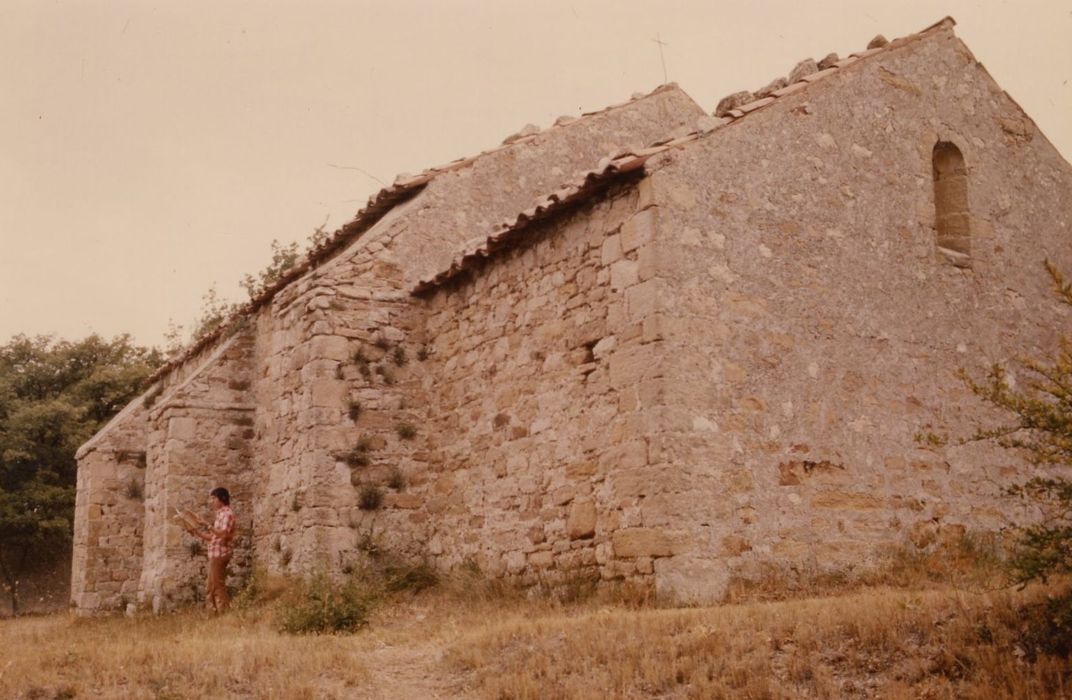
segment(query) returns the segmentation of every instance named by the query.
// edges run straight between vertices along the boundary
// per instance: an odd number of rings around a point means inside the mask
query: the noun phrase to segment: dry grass
[[[788,600],[776,577],[735,588],[737,603],[707,608],[656,608],[638,592],[622,589],[593,593],[588,580],[570,581],[554,595],[528,593],[509,585],[485,581],[475,571],[442,582],[430,591],[393,593],[373,615],[370,626],[354,635],[297,637],[280,634],[272,623],[273,607],[286,600],[269,580],[257,597],[261,602],[216,621],[191,612],[156,618],[77,620],[64,615],[0,622],[0,697],[186,698],[210,696],[272,698],[608,698],[1043,698],[1072,696],[1070,660],[1023,652],[1026,611],[1044,596],[1041,588],[1016,591],[956,588],[931,581],[925,566],[899,562],[898,572],[926,589],[909,590],[832,580],[793,583],[804,594],[834,590],[837,595]]]
[[[579,614],[559,614],[509,620],[468,631],[449,653],[449,660],[483,696],[497,698],[832,698],[855,697],[912,698],[1033,698],[1068,697],[1071,692],[1069,660],[1043,657],[1030,664],[1017,649],[1017,637],[1023,621],[1019,609],[1039,592],[975,594],[952,591],[915,592],[874,590],[837,598],[755,603],[709,608],[635,611],[606,608]]]
[[[194,612],[155,618],[76,619],[66,615],[0,621],[0,698],[187,698],[198,697],[263,698],[318,698],[335,695],[342,696],[368,679],[367,671],[353,648],[352,640],[336,637],[287,637],[274,632],[266,621],[247,614],[234,614],[215,620]]]

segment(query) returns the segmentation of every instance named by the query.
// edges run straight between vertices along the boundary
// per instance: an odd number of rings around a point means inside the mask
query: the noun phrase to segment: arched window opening
[[[939,252],[953,264],[959,267],[970,267],[970,227],[967,190],[967,173],[961,151],[951,142],[940,141],[934,146],[932,159],[935,194],[937,244]]]

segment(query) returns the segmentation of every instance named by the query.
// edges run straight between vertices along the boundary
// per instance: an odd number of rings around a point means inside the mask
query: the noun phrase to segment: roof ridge
[[[429,167],[417,174],[403,173],[397,175],[391,187],[407,185],[418,180],[429,181],[439,174],[453,171],[469,166],[479,158],[506,150],[519,144],[532,141],[537,136],[551,130],[569,127],[587,118],[597,116],[626,106],[661,93],[680,88],[675,81],[660,85],[646,93],[636,92],[627,100],[609,105],[598,110],[583,113],[578,117],[564,115],[558,116],[551,125],[542,129],[536,125],[528,124],[517,132],[509,135],[498,146],[484,150],[474,155],[458,158],[442,165]],[[537,131],[527,131],[530,127]]]
[[[869,48],[832,62],[827,68],[800,75],[799,79],[773,91],[768,95],[728,110],[724,116],[704,115],[697,120],[696,129],[683,132],[681,128],[641,149],[621,149],[601,159],[594,169],[582,172],[553,192],[537,200],[534,205],[495,226],[476,247],[457,256],[447,268],[415,285],[410,293],[418,295],[442,284],[501,247],[506,239],[536,221],[546,218],[605,186],[609,181],[643,167],[651,157],[693,141],[728,126],[746,116],[765,107],[861,60],[917,41],[939,29],[955,26],[955,20],[948,16],[921,31],[888,41],[879,34],[869,44]]]

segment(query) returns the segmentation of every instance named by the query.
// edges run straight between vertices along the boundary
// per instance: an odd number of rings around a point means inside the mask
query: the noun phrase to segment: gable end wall
[[[1072,271],[1072,171],[948,30],[846,69],[732,126],[651,163],[651,182],[671,258],[665,262],[674,303],[667,315],[668,352],[677,358],[672,371],[674,464],[688,487],[670,492],[660,518],[670,527],[695,530],[691,551],[655,562],[657,585],[685,599],[717,600],[732,577],[759,577],[770,564],[788,570],[850,569],[873,564],[886,547],[956,545],[965,532],[995,531],[1023,512],[1000,493],[1001,485],[1034,474],[1015,455],[980,442],[958,447],[955,441],[999,420],[954,375],[961,366],[980,377],[991,363],[1053,349],[1058,331],[1070,329],[1069,312],[1053,299],[1042,263],[1047,258]],[[970,267],[959,267],[937,250],[932,153],[939,140],[957,144],[967,165],[971,240]]]

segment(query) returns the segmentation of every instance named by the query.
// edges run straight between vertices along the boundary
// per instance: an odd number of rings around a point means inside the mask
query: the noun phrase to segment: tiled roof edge
[[[148,386],[158,381],[222,338],[231,335],[250,316],[273,299],[281,290],[327,260],[373,226],[396,204],[417,194],[433,179],[440,174],[468,167],[480,158],[531,141],[537,136],[551,129],[567,128],[589,117],[597,116],[668,91],[680,89],[676,83],[671,82],[657,87],[648,93],[636,93],[628,100],[610,105],[600,110],[584,113],[579,117],[559,117],[551,127],[524,136],[508,137],[501,145],[472,156],[460,158],[445,164],[429,168],[416,175],[405,173],[398,175],[390,186],[384,187],[370,197],[367,204],[355,216],[320,245],[308,252],[304,260],[292,267],[277,281],[241,307],[212,332],[200,338],[164,364],[145,381],[144,385]]]
[[[386,188],[377,193],[352,221],[346,224],[324,243],[309,251],[304,260],[290,268],[276,281],[238,309],[214,330],[200,338],[175,357],[165,363],[144,382],[146,386],[156,382],[218,341],[233,334],[257,311],[271,301],[282,289],[316,268],[377,223],[396,204],[417,194],[428,181],[415,178],[403,185]]]

